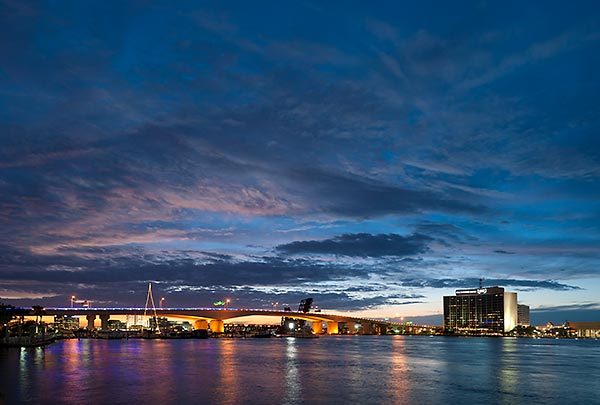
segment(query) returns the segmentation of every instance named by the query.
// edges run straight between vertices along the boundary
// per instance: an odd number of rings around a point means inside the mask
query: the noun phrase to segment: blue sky
[[[102,305],[142,305],[149,280],[174,305],[207,305],[216,297],[231,297],[238,306],[267,306],[274,301],[293,304],[309,294],[324,308],[394,316],[427,316],[441,313],[441,296],[474,284],[480,278],[518,292],[520,300],[550,317],[553,311],[576,321],[600,317],[600,231],[600,113],[596,95],[600,93],[600,10],[595,2],[524,4],[520,2],[420,2],[416,4],[340,2],[195,3],[83,2],[38,2],[0,1],[0,297],[8,303],[64,304],[73,293]]]

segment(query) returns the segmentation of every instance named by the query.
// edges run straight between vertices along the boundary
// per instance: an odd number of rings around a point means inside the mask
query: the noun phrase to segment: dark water
[[[222,403],[226,404],[267,403],[398,403],[417,404],[440,403],[498,403],[515,404],[550,403],[587,404],[600,403],[600,341],[542,340],[499,338],[476,338],[376,336],[346,336],[314,339],[283,339],[135,340],[68,340],[40,349],[0,349],[0,392],[5,403],[132,403]]]

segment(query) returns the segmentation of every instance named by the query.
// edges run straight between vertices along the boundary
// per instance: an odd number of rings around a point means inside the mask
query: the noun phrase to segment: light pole
[[[230,302],[230,299],[226,299],[225,302],[225,307],[227,308]]]
[[[160,300],[159,305],[161,309],[163,308],[163,304],[165,300],[165,299],[163,296]]]
[[[73,296],[71,296],[71,308],[75,307],[74,306],[74,303],[76,298],[73,294]]]

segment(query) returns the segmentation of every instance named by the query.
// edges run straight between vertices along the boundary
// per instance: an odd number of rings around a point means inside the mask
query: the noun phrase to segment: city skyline
[[[599,320],[600,165],[599,110],[600,30],[597,6],[592,2],[570,6],[560,2],[545,3],[544,9],[517,3],[465,5],[458,14],[456,4],[356,5],[301,2],[260,9],[251,4],[226,5],[189,3],[144,5],[104,2],[96,4],[30,4],[0,0],[0,212],[0,300],[8,304],[67,306],[71,295],[94,301],[97,306],[142,305],[150,281],[170,305],[199,307],[227,297],[238,307],[269,307],[274,301],[293,305],[310,295],[321,308],[369,315],[442,320],[442,297],[462,288],[497,285],[519,294],[519,302],[531,306],[531,320]]]

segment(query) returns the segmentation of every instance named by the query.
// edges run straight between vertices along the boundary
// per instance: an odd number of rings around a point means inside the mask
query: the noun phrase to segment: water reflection
[[[173,352],[173,345],[168,341],[161,340],[157,341],[145,341],[144,344],[152,346],[149,357],[146,362],[147,366],[143,370],[139,370],[138,373],[146,373],[153,374],[157,377],[148,377],[151,379],[156,379],[157,383],[149,387],[149,394],[151,403],[161,403],[159,404],[169,403],[176,389],[176,383],[178,375],[178,365]]]
[[[392,342],[390,356],[391,365],[389,383],[389,396],[392,398],[398,395],[403,398],[411,398],[411,387],[409,382],[408,373],[410,372],[405,351],[405,338],[402,336],[394,336]]]
[[[220,346],[220,357],[214,359],[214,361],[219,362],[220,366],[219,380],[214,382],[219,388],[218,391],[219,393],[218,402],[225,404],[232,404],[241,403],[239,396],[236,361],[236,342],[232,339],[223,339]]]
[[[224,339],[157,341],[136,340],[124,341],[72,340],[56,343],[44,349],[0,349],[0,403],[52,403],[222,403],[226,404],[273,403],[468,403],[590,403],[597,402],[596,382],[600,380],[600,344],[590,341],[536,341],[524,339],[438,338],[414,337],[339,337],[313,339]]]
[[[285,370],[285,396],[284,403],[288,404],[299,403],[301,397],[302,389],[297,361],[297,347],[298,341],[294,338],[287,338]]]
[[[84,377],[87,370],[85,364],[89,364],[89,359],[83,348],[84,344],[89,344],[89,341],[83,341],[72,339],[63,342],[61,346],[59,346],[56,354],[60,357],[61,360],[59,366],[60,374],[67,376],[67,378],[57,379],[59,386],[59,392],[76,392],[83,387],[79,379]]]
[[[19,355],[19,385],[21,392],[21,396],[25,396],[29,389],[30,378],[29,375],[28,359],[27,358],[29,349],[21,348]]]
[[[499,392],[512,395],[505,395],[503,403],[513,403],[512,396],[518,392],[519,380],[518,365],[514,363],[517,361],[515,354],[518,349],[516,338],[506,338],[500,339],[501,349],[498,358],[498,365],[497,369],[498,385]]]

